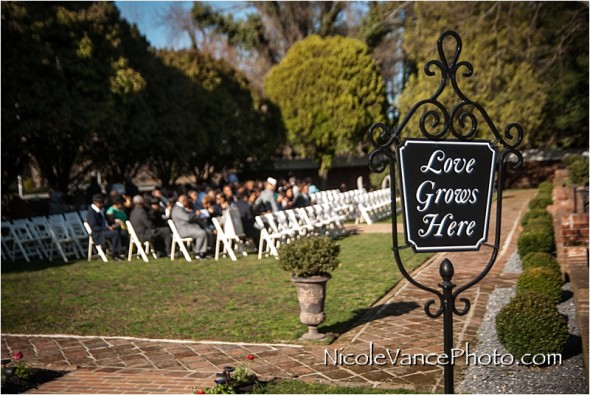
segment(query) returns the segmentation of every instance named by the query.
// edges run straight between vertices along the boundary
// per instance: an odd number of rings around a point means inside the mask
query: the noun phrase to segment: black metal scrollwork
[[[440,35],[437,44],[439,60],[431,60],[424,65],[424,72],[428,78],[440,74],[441,81],[437,89],[428,99],[420,100],[411,108],[397,127],[389,128],[383,123],[374,124],[369,131],[369,140],[375,149],[369,155],[369,166],[373,172],[383,172],[389,164],[391,171],[391,202],[392,212],[396,213],[396,180],[397,148],[401,143],[401,136],[403,131],[419,109],[424,107],[424,111],[419,119],[419,130],[426,139],[438,141],[451,136],[460,141],[469,141],[476,138],[482,124],[486,125],[494,136],[493,144],[502,151],[497,166],[497,186],[495,239],[492,248],[491,257],[482,271],[472,280],[453,291],[455,284],[451,281],[454,271],[452,263],[446,258],[441,264],[440,274],[443,281],[439,284],[442,292],[424,285],[409,275],[403,265],[399,250],[408,246],[399,247],[397,237],[397,220],[395,215],[392,216],[392,248],[397,266],[404,277],[415,286],[433,294],[437,297],[426,302],[424,306],[425,313],[433,319],[445,314],[445,353],[452,347],[452,314],[462,316],[468,313],[471,306],[469,299],[458,296],[477,283],[491,270],[499,251],[502,205],[502,195],[505,167],[516,169],[523,163],[523,157],[518,148],[523,140],[523,127],[517,123],[511,123],[500,133],[482,105],[469,99],[460,89],[457,82],[457,74],[461,72],[461,77],[470,78],[474,72],[473,65],[466,61],[458,61],[462,47],[462,40],[457,32],[447,31]],[[438,99],[449,85],[459,100],[450,110]],[[452,367],[445,366],[445,392],[453,393]],[[442,46],[448,41],[455,50],[449,63]],[[462,303],[462,308],[458,309],[455,304],[457,300]],[[431,311],[438,298],[437,311]]]

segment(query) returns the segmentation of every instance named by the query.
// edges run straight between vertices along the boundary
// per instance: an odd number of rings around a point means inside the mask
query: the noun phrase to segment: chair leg
[[[217,238],[216,238],[215,255],[215,260],[217,261],[219,259],[220,241],[219,234]]]
[[[175,254],[176,241],[174,240],[172,241],[171,252],[171,260],[174,260]]]
[[[131,262],[133,254],[134,244],[131,240],[130,242],[128,254],[128,262]]]
[[[90,262],[92,257],[93,242],[94,241],[90,240],[88,246],[88,262]]]

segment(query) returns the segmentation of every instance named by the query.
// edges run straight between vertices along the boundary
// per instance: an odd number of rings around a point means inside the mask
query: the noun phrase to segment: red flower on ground
[[[19,351],[17,351],[12,355],[12,359],[15,361],[18,361],[22,359],[23,357],[23,353]]]
[[[246,357],[246,359],[251,360],[255,359],[254,358],[254,355],[250,354],[249,353]]]
[[[205,391],[201,389],[200,389],[196,391],[196,394],[205,394]]]

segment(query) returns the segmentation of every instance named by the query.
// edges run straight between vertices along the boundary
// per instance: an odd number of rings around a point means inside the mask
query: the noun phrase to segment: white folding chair
[[[137,252],[144,262],[149,262],[147,255],[151,249],[150,242],[151,241],[147,240],[143,243],[140,241],[130,221],[126,220],[126,224],[129,235],[130,240],[129,244],[128,261],[131,261],[133,254],[134,248],[137,248]]]
[[[219,260],[220,245],[223,244],[223,253],[227,253],[232,261],[237,261],[237,258],[233,250],[232,242],[239,238],[236,236],[231,237],[224,232],[224,230],[216,217],[212,217],[212,222],[217,232],[216,244],[215,249],[215,260]]]
[[[298,231],[301,236],[305,236],[306,235],[314,230],[314,225],[309,225],[302,223],[301,219],[297,215],[296,211],[294,209],[284,210],[285,215],[288,217],[289,223],[293,229]]]
[[[7,221],[2,221],[1,224],[2,236],[1,240],[3,255],[6,254],[11,261],[16,261],[20,255],[28,263],[30,260],[26,251],[19,238],[15,233],[13,229],[13,224]]]
[[[258,259],[261,259],[263,253],[273,255],[277,260],[279,256],[277,248],[280,246],[281,239],[284,237],[279,233],[271,233],[268,229],[261,216],[256,216],[255,220],[257,224],[260,229],[260,239],[258,251]]]
[[[88,234],[83,224],[84,220],[81,219],[77,212],[69,212],[64,214],[64,220],[71,237],[74,239],[83,257],[84,251],[88,242]]]
[[[66,227],[65,222],[59,222],[55,221],[53,222],[49,222],[49,228],[53,241],[53,243],[50,249],[49,258],[51,262],[53,255],[55,249],[62,258],[64,262],[68,262],[68,256],[72,256],[76,259],[80,257],[81,252],[75,239],[72,238]]]
[[[94,239],[93,238],[91,226],[86,222],[84,220],[83,225],[88,235],[88,261],[91,261],[93,255],[92,252],[93,247],[96,249],[98,254],[103,261],[104,262],[108,262],[108,260],[104,251],[101,245],[95,243]]]
[[[33,217],[26,220],[18,220],[14,222],[24,221],[29,230],[36,241],[39,248],[42,252],[45,257],[49,258],[50,254],[50,250],[52,246],[53,241],[52,236],[49,230],[49,225],[45,217]]]
[[[188,245],[193,242],[193,239],[188,237],[183,239],[179,234],[177,229],[173,221],[170,219],[167,221],[169,226],[172,231],[171,261],[175,259],[175,254],[176,244],[184,256],[186,260],[190,262],[192,260],[188,251],[185,245],[185,243]]]
[[[44,260],[45,256],[39,245],[39,243],[31,232],[26,220],[16,220],[12,222],[12,233],[14,238],[21,247],[22,245],[22,252],[24,252],[23,256],[26,261],[29,262],[31,257],[37,257]]]
[[[69,223],[62,214],[54,214],[47,217],[49,225],[56,237],[59,239],[67,240],[66,250],[70,248],[69,244],[71,244],[73,249],[74,249],[76,258],[83,258],[85,249],[82,244],[80,239],[76,233],[72,229]],[[78,218],[79,226],[82,230],[82,237],[85,243],[87,240],[87,234],[76,213],[76,217]],[[65,230],[65,235],[62,235],[63,230]]]

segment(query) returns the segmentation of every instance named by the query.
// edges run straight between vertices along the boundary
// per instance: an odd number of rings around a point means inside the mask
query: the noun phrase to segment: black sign
[[[446,251],[477,250],[487,239],[496,152],[490,141],[454,142],[407,139],[399,150],[399,154],[404,205],[406,239],[416,252],[425,251]]]

